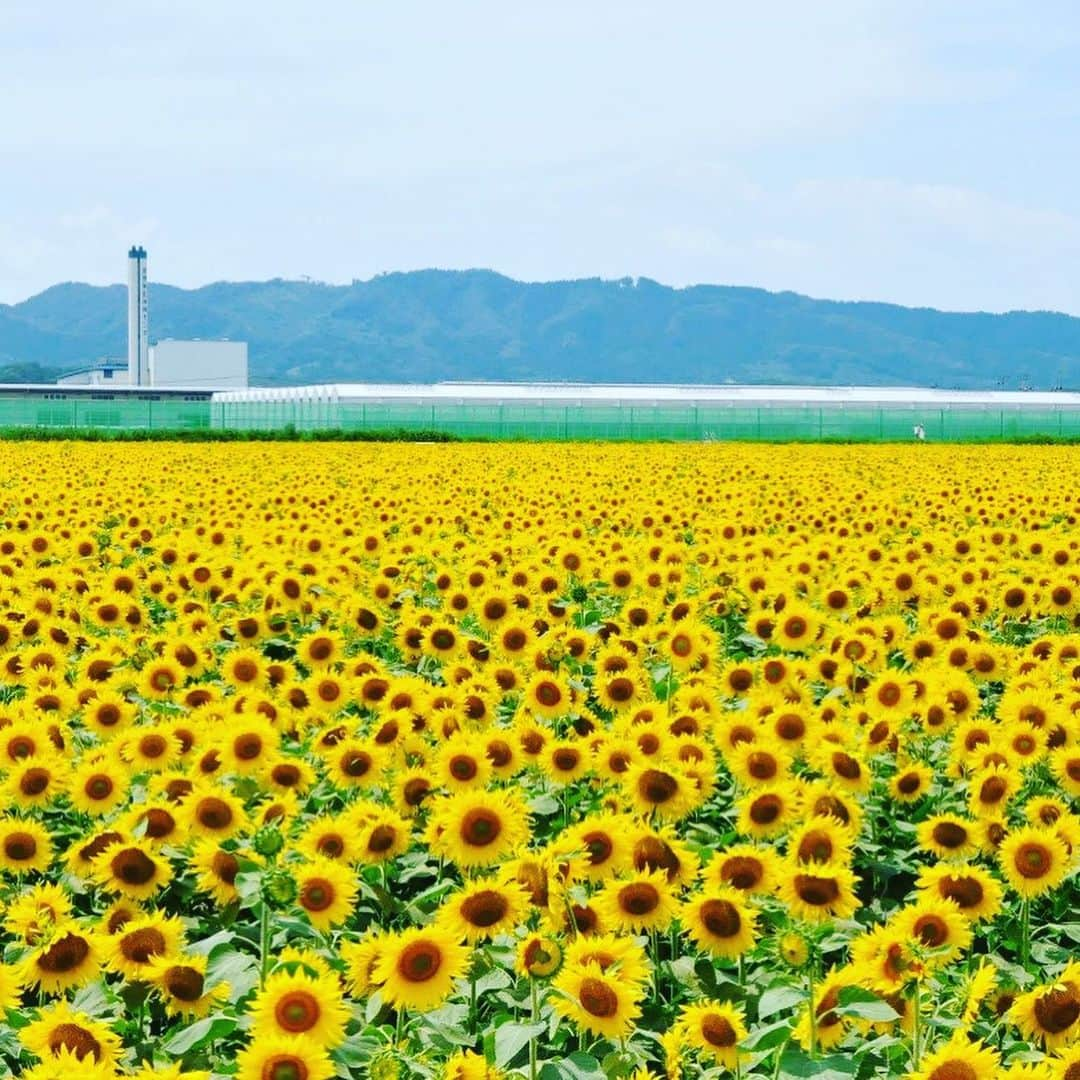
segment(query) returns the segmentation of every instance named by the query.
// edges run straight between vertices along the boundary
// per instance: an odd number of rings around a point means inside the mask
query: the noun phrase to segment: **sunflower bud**
[[[807,943],[803,937],[797,933],[789,932],[781,937],[779,941],[779,951],[781,956],[791,967],[796,968],[802,967],[806,963],[809,956],[809,949]]]
[[[283,906],[292,904],[296,899],[298,892],[296,882],[290,874],[283,870],[273,870],[266,877],[264,881],[264,894],[268,900]]]
[[[285,841],[280,830],[272,826],[264,826],[255,833],[253,844],[255,850],[260,856],[271,858],[277,855],[283,848]]]

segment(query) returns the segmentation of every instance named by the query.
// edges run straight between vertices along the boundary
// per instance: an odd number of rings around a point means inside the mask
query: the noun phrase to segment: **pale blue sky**
[[[0,302],[14,302],[60,280],[120,281],[129,244],[148,247],[152,279],[188,286],[224,279],[309,276],[335,282],[417,267],[489,267],[526,280],[642,274],[673,285],[714,282],[962,309],[1050,308],[1080,312],[1080,7],[1070,2],[857,2],[562,2],[431,2],[152,0],[4,0],[0,5]]]

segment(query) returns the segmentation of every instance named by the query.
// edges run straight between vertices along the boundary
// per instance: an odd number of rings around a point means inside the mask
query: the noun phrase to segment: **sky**
[[[151,279],[191,288],[214,281],[305,277],[338,283],[416,267],[490,268],[524,280],[642,276],[677,286],[706,282],[961,310],[1053,309],[1080,315],[1080,7],[1072,2],[784,0],[490,2],[486,0],[258,0],[95,0],[4,0],[0,5],[0,303],[15,303],[60,281],[124,281],[126,249],[135,242],[148,248]]]

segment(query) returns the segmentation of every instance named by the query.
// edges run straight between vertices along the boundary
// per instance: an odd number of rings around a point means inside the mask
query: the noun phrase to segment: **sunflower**
[[[781,878],[779,895],[794,916],[809,921],[822,921],[829,918],[849,918],[860,905],[854,891],[856,879],[851,870],[843,865],[805,867],[795,864]]]
[[[439,1007],[451,993],[455,981],[466,973],[471,954],[469,949],[459,944],[444,930],[436,927],[410,929],[386,937],[382,943],[371,980],[380,985],[383,998],[390,1004],[399,1008],[429,1011]]]
[[[190,865],[196,872],[196,888],[200,891],[209,894],[221,906],[225,906],[236,898],[235,880],[240,871],[240,864],[236,855],[224,849],[214,840],[203,840],[196,844],[190,857]]]
[[[106,847],[93,861],[93,873],[99,884],[106,890],[134,900],[148,899],[166,885],[172,877],[172,870],[168,862],[138,843],[126,842],[121,840]]]
[[[101,961],[100,941],[95,933],[85,930],[73,922],[66,921],[54,926],[46,939],[23,958],[18,969],[18,981],[25,986],[38,986],[45,994],[60,995],[72,988],[82,986],[97,976]]]
[[[1000,884],[988,871],[974,864],[959,865],[943,863],[922,869],[917,882],[919,890],[941,899],[954,901],[963,915],[975,921],[991,920],[1001,908],[1002,890]]]
[[[753,948],[756,938],[756,912],[748,905],[742,892],[730,888],[719,891],[699,892],[686,899],[681,907],[680,920],[684,930],[695,942],[700,950],[727,959],[737,958]]]
[[[35,807],[44,807],[54,802],[57,797],[66,793],[69,781],[69,770],[64,760],[56,755],[42,755],[15,764],[9,771],[0,788],[0,797],[6,806],[24,809]]]
[[[607,976],[596,963],[579,966],[566,966],[553,982],[556,995],[552,1003],[555,1011],[572,1022],[579,1028],[593,1035],[610,1039],[620,1039],[629,1034],[640,1011],[638,1002],[643,995],[640,987],[613,974]]]
[[[1039,986],[1017,997],[1008,1014],[1025,1037],[1031,1040],[1038,1039],[1051,1050],[1075,1041],[1080,1032],[1080,963],[1073,961],[1064,969],[1053,984]]]
[[[1019,778],[1015,771],[1004,765],[994,764],[979,769],[971,778],[969,792],[969,810],[979,818],[999,817],[1003,816],[1009,801],[1019,785]]]
[[[432,806],[428,832],[429,845],[434,852],[445,856],[460,867],[469,868],[494,865],[504,860],[527,840],[529,834],[528,813],[519,795],[511,790],[497,793],[482,791],[468,791],[445,797]]]
[[[386,751],[372,742],[348,737],[337,743],[327,755],[328,773],[331,780],[339,787],[347,789],[352,788],[368,788],[378,783],[382,775],[386,760]]]
[[[247,775],[265,771],[269,761],[277,755],[280,744],[280,734],[262,713],[250,713],[244,712],[230,720],[229,734],[218,741],[225,772],[241,775]]]
[[[730,771],[737,781],[747,788],[778,783],[788,778],[792,762],[791,752],[782,744],[767,745],[756,741],[754,742],[741,742],[731,750],[725,752],[724,757]]]
[[[805,651],[811,648],[822,627],[820,616],[806,604],[792,602],[786,605],[775,617],[771,635],[771,639],[782,648],[791,651]]]
[[[539,671],[532,677],[524,688],[522,699],[524,707],[535,716],[545,719],[554,719],[569,713],[573,707],[573,694],[568,683],[551,672]]]
[[[203,838],[227,839],[246,829],[248,824],[247,815],[242,801],[223,787],[203,782],[196,785],[180,804],[179,815],[192,835]]]
[[[798,813],[800,800],[798,788],[790,781],[781,781],[755,787],[735,803],[738,813],[736,828],[739,833],[758,840],[774,836],[787,830]]]
[[[554,783],[558,785],[571,784],[586,775],[591,765],[590,755],[586,750],[584,743],[567,740],[557,740],[549,743],[540,759],[540,765],[545,775]]]
[[[889,780],[889,791],[892,798],[901,803],[912,803],[923,797],[929,790],[934,778],[933,770],[922,764],[910,764],[897,770],[896,774]]]
[[[129,785],[129,776],[122,764],[104,755],[85,758],[72,773],[68,790],[69,797],[75,809],[92,816],[102,816],[113,810],[126,799]]]
[[[581,852],[585,857],[575,863],[575,871],[583,877],[592,881],[601,881],[629,869],[631,857],[631,845],[629,837],[632,821],[627,815],[615,814],[598,814],[590,816],[570,829],[559,840],[559,851],[570,853]]]
[[[24,1068],[20,1074],[22,1080],[65,1080],[76,1075],[82,1080],[117,1080],[118,1073],[113,1065],[107,1062],[98,1063],[85,1053],[81,1059],[78,1053],[61,1044],[59,1048],[48,1055],[36,1065]],[[144,1070],[129,1075],[138,1077],[142,1080],[180,1080],[172,1077],[157,1078],[157,1074],[148,1078]],[[209,1073],[204,1078],[195,1073],[194,1080],[208,1080]],[[187,1078],[193,1074],[184,1074]]]
[[[665,930],[678,914],[678,902],[670,887],[666,874],[657,871],[644,873],[625,879],[614,879],[606,883],[594,900],[598,912],[603,923],[621,931],[643,932],[649,930]]]
[[[403,853],[410,847],[412,831],[409,820],[391,809],[380,807],[363,822],[356,821],[357,848],[359,860],[368,865],[387,863]]]
[[[184,933],[182,921],[176,916],[167,917],[157,912],[147,915],[142,915],[124,923],[121,929],[108,939],[109,951],[107,961],[108,967],[128,979],[148,981],[150,966],[155,959],[177,957],[183,947]]]
[[[620,778],[631,807],[644,818],[654,813],[659,819],[676,821],[684,817],[694,809],[699,802],[698,791],[684,769],[658,762],[644,761],[630,766]]]
[[[176,956],[153,956],[142,970],[141,977],[153,984],[163,1001],[168,1015],[193,1020],[205,1017],[228,998],[230,989],[227,983],[221,981],[209,989],[206,985],[207,958],[202,955],[192,954]]]
[[[351,941],[343,942],[340,947],[341,957],[345,964],[344,980],[352,995],[359,998],[367,996],[374,988],[373,977],[374,969],[388,934],[382,931],[370,931],[366,937],[359,941]]]
[[[1065,792],[1073,798],[1080,798],[1080,746],[1072,745],[1057,747],[1051,754],[1050,761],[1051,770]]]
[[[738,1063],[739,1045],[747,1036],[747,1031],[742,1013],[735,1004],[712,1001],[705,1001],[682,1007],[675,1025],[682,1039],[724,1068],[734,1071]]]
[[[458,940],[465,940],[470,944],[491,939],[501,934],[510,933],[525,920],[528,909],[528,897],[521,886],[482,879],[475,879],[447,898],[436,914],[435,925],[445,930]]]
[[[40,1010],[38,1017],[20,1031],[20,1040],[30,1052],[43,1059],[56,1056],[68,1050],[80,1063],[87,1058],[93,1065],[114,1066],[121,1051],[121,1039],[105,1024],[73,1009],[64,999]]]
[[[574,938],[566,947],[564,958],[567,965],[580,967],[589,964],[597,966],[606,974],[618,975],[629,983],[646,984],[651,976],[651,966],[645,949],[632,938],[616,934],[595,934]]]
[[[346,1006],[336,977],[314,976],[301,971],[279,971],[269,976],[257,994],[250,1008],[253,1038],[256,1042],[277,1037],[303,1036],[324,1047],[333,1047],[344,1041],[346,1024],[350,1014]]]
[[[324,932],[344,922],[352,912],[357,894],[357,885],[354,875],[339,864],[326,859],[313,859],[294,870],[297,892],[296,904],[301,908],[315,928]]]
[[[739,844],[724,849],[716,853],[706,867],[704,877],[706,885],[713,887],[730,887],[745,893],[770,893],[778,888],[782,871],[781,859],[771,847],[749,844]]]
[[[897,913],[891,921],[897,932],[903,935],[921,950],[926,950],[935,967],[957,957],[969,947],[972,937],[970,923],[961,913],[955,901],[935,899],[925,894],[920,900]]]
[[[854,838],[858,836],[861,828],[862,816],[861,807],[852,794],[824,780],[811,782],[803,787],[802,811],[809,817],[831,817],[837,819]]]
[[[831,788],[854,794],[865,793],[869,788],[872,777],[870,767],[857,756],[843,747],[823,741],[811,755],[811,761],[815,768],[824,775],[826,784]]]
[[[981,1044],[970,1042],[964,1034],[958,1032],[945,1044],[924,1058],[918,1071],[910,1074],[907,1080],[957,1080],[962,1077],[977,1080],[999,1076],[1000,1059],[997,1051]]]
[[[44,882],[23,890],[11,902],[7,909],[5,920],[8,931],[29,945],[37,945],[53,934],[54,928],[68,919],[72,912],[72,899],[64,889],[50,882]]]
[[[646,698],[645,688],[641,677],[630,669],[605,673],[594,682],[594,691],[601,706],[613,713],[625,714],[638,707]]]
[[[834,1046],[842,1040],[848,1029],[850,1021],[840,1009],[840,992],[852,984],[852,972],[848,969],[840,971],[834,969],[828,972],[816,990],[813,1003],[814,1021],[812,1026],[808,1005],[801,1010],[800,1018],[791,1035],[801,1046],[808,1049],[813,1045],[826,1049]]]
[[[1062,882],[1069,871],[1072,859],[1065,843],[1054,831],[1028,826],[1010,831],[998,851],[998,862],[1004,876],[1013,889],[1023,897],[1028,898],[1040,895],[1055,888]]]
[[[956,815],[948,814],[940,814],[932,817],[918,826],[916,836],[921,847],[942,859],[957,860],[965,860],[977,851],[979,844],[975,823]]]
[[[19,874],[34,870],[43,871],[48,868],[52,857],[52,845],[48,831],[36,821],[28,818],[2,817],[0,821],[0,867],[7,871]]]
[[[851,836],[834,817],[815,817],[796,828],[788,837],[787,848],[789,857],[801,866],[823,865],[827,866],[834,863],[849,864],[851,856]]]
[[[303,795],[314,785],[316,778],[314,771],[307,762],[299,758],[271,757],[265,764],[265,776],[268,787],[277,794],[294,793]]]
[[[152,700],[164,700],[183,685],[187,677],[185,670],[173,659],[165,657],[151,659],[141,670],[137,686],[139,694],[143,697]]]
[[[876,926],[854,938],[850,943],[851,971],[854,979],[877,993],[884,995],[895,994],[913,980],[920,978],[924,972],[924,966],[915,953],[910,936],[890,924]]]
[[[136,771],[162,772],[177,766],[183,748],[171,725],[163,723],[130,728],[117,742],[121,758]]]
[[[483,747],[470,737],[460,733],[451,737],[440,749],[435,762],[435,777],[439,786],[455,791],[486,787],[491,776],[492,769]]]
[[[326,1049],[310,1039],[300,1036],[275,1036],[256,1040],[240,1051],[237,1057],[236,1080],[330,1080],[335,1074],[335,1068]]]
[[[519,974],[533,978],[550,978],[561,966],[563,958],[563,949],[555,937],[539,933],[529,933],[519,942],[516,952],[516,968]],[[617,941],[626,941],[623,937]]]

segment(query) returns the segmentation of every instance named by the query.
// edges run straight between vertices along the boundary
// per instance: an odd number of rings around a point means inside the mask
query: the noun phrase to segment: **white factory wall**
[[[57,379],[57,385],[89,385],[109,387],[114,386],[128,385],[129,375],[127,367],[106,369],[92,368],[72,372]]]
[[[158,342],[149,349],[150,384],[156,387],[179,386],[217,389],[246,388],[248,384],[248,365],[247,346],[245,342],[199,340],[177,340],[167,339]]]

